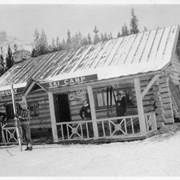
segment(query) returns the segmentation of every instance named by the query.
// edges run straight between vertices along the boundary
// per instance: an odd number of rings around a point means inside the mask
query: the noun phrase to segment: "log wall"
[[[143,100],[144,113],[153,112],[151,111],[156,111],[157,123],[158,126],[162,126],[162,124],[174,123],[172,108],[172,103],[169,90],[168,83],[168,77],[165,75],[161,75],[157,83],[153,85],[144,97]],[[27,100],[28,103],[36,101],[38,102],[39,110],[39,116],[35,117],[31,117],[31,125],[32,129],[42,129],[47,128],[51,129],[51,122],[50,117],[49,102],[47,93],[41,90],[37,90],[37,91],[28,93]],[[73,91],[69,92],[65,91],[68,93],[72,121],[81,120],[79,115],[79,111],[83,103],[82,98],[87,93],[82,94],[82,97],[78,96],[79,100],[75,101],[72,97]],[[135,93],[134,85],[132,84],[131,88],[131,93],[133,105],[128,106],[127,109],[126,115],[138,115],[137,109]],[[108,84],[99,86],[96,83],[93,89],[94,97],[94,101],[97,102],[96,94],[103,91],[105,93],[107,87],[112,84]],[[141,89],[143,93],[143,91],[154,76],[153,75],[145,76],[140,78]],[[107,106],[102,106],[104,107],[98,109],[96,105],[96,119],[107,117]],[[11,102],[11,97],[1,97],[1,103],[7,102]],[[112,109],[112,116],[116,116],[115,109],[115,104]],[[21,96],[16,96],[16,101],[21,100]],[[85,90],[84,85],[82,88],[83,92]],[[78,90],[82,90],[79,87]],[[121,83],[121,81],[118,82]],[[62,89],[61,90],[63,93]]]
[[[165,74],[162,74],[159,78],[157,82],[153,87],[154,98],[155,102],[155,109],[157,120],[157,125],[160,126],[164,126],[164,124],[169,124],[174,123],[173,112],[172,105],[172,101],[169,86],[168,79],[169,81],[169,76]]]
[[[39,115],[34,117],[31,116],[31,128],[39,128],[37,129],[46,128],[51,128],[50,113],[49,108],[49,104],[48,97],[47,93],[41,90],[38,90],[38,91],[31,93],[27,96],[27,103],[35,102],[39,103],[38,104]],[[11,96],[3,96],[5,97],[1,97],[0,110],[1,112],[3,109],[3,107],[1,105],[5,103],[8,104],[12,104]],[[20,95],[15,95],[15,100],[16,102],[20,101],[22,96]],[[14,123],[13,122],[13,120],[9,119],[10,124]]]

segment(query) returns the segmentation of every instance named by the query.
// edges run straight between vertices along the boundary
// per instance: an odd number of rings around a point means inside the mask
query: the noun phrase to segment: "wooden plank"
[[[166,117],[165,120],[165,124],[173,124],[174,122],[174,118],[172,117]]]
[[[118,43],[116,45],[116,51],[113,56],[113,57],[109,63],[110,66],[117,62],[118,61],[118,57],[117,59],[119,53],[121,53],[121,51],[120,51],[124,43],[126,38],[127,38],[127,36],[123,36],[125,37],[122,37],[118,39]]]
[[[35,82],[32,82],[31,84],[24,94],[26,97],[28,95],[35,84]]]
[[[162,61],[163,59],[164,52],[165,52],[168,39],[168,38],[170,31],[170,27],[168,27],[164,29],[164,32],[162,37],[157,51],[156,60],[154,61]]]
[[[104,64],[105,66],[109,66],[111,62],[112,62],[115,55],[118,50],[123,38],[120,38],[116,40],[116,42],[113,47],[112,50],[109,55]]]
[[[131,37],[129,36],[125,36],[124,38],[123,36],[123,41],[120,46],[118,50],[118,51],[115,56],[112,64],[114,65],[118,64],[121,60],[121,58],[123,54],[126,50],[126,48],[125,48],[129,41]]]
[[[150,31],[149,37],[148,37],[146,45],[141,59],[141,63],[149,62],[148,61],[148,59],[151,53],[152,48],[154,43],[154,40],[156,36],[157,30],[154,30]]]
[[[141,42],[142,36],[143,38],[143,33],[138,33],[134,42],[132,45],[133,45],[130,51],[130,52],[127,57],[125,62],[128,63],[132,63],[134,59],[134,57],[135,57],[139,46]]]
[[[54,100],[53,93],[52,92],[48,92],[49,101],[50,113],[51,121],[51,125],[52,129],[53,137],[54,142],[58,142],[58,138],[57,129],[56,122],[55,111]]]
[[[93,123],[94,138],[97,139],[99,137],[98,132],[97,124],[96,120],[96,116],[95,107],[93,93],[92,88],[93,87],[89,86],[87,88],[89,99],[91,111],[92,125]]]
[[[140,43],[137,50],[136,54],[133,59],[132,63],[139,63],[141,59],[144,49],[146,43],[149,36],[149,32],[143,32],[143,35],[141,39],[140,38]]]
[[[143,98],[149,90],[159,77],[159,74],[156,74],[151,80],[148,84],[147,86],[141,94],[142,100]]]
[[[140,127],[141,133],[142,135],[146,135],[146,128],[144,116],[144,111],[143,104],[141,96],[140,82],[139,78],[134,78],[134,83],[136,95],[137,106],[138,110],[139,119],[140,123]]]
[[[109,43],[108,47],[104,53],[103,54],[101,58],[98,62],[96,61],[92,67],[94,67],[95,68],[104,66],[104,64],[108,58],[114,47],[114,43],[115,44],[117,40],[112,40],[106,43]]]
[[[124,48],[124,51],[121,57],[119,62],[117,63],[120,64],[126,64],[126,58],[128,57],[129,53],[131,50],[133,44],[134,44],[137,34],[133,34],[135,35],[130,35],[130,38],[128,42]]]
[[[164,51],[164,57],[167,59],[172,59],[173,55],[175,54],[176,48],[177,43],[179,34],[179,26],[177,27],[178,26],[173,26],[173,28],[172,26],[168,37],[168,41],[166,47],[166,51]]]
[[[153,46],[149,57],[148,60],[150,62],[156,61],[155,60],[158,50],[159,44],[161,40],[162,34],[163,36],[164,28],[157,30],[156,36],[154,40]]]

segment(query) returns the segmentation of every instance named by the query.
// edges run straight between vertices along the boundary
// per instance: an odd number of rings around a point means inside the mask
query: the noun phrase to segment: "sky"
[[[159,27],[165,27],[180,24],[180,4],[160,4],[156,3],[146,4],[133,4],[127,3],[119,4],[113,3],[105,4],[101,3],[97,5],[95,4],[97,3],[87,4],[71,3],[67,4],[63,3],[45,4],[47,3],[35,4],[34,3],[28,4],[5,4],[1,2],[0,5],[0,31],[6,31],[9,36],[13,36],[21,40],[29,41],[33,41],[33,34],[36,27],[40,33],[43,28],[48,38],[49,43],[51,43],[52,38],[59,36],[60,40],[67,37],[67,32],[69,29],[72,35],[79,31],[84,35],[87,35],[89,32],[92,36],[94,27],[96,25],[100,33],[108,33],[112,32],[114,38],[117,36],[118,31],[120,31],[123,24],[125,23],[129,26],[130,21],[131,17],[131,9],[134,8],[135,14],[139,20],[138,25],[141,32],[144,28],[144,26],[149,30],[158,28]]]

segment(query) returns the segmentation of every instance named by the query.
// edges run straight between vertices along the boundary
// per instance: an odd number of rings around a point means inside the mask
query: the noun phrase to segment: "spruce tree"
[[[130,22],[130,34],[135,34],[139,32],[138,25],[138,20],[134,12],[134,11],[133,7],[131,11],[131,17],[132,15]]]
[[[88,42],[88,44],[92,44],[91,34],[90,36],[89,32],[87,36]]]
[[[40,35],[36,27],[34,34],[34,46],[37,51],[39,47],[39,41]]]
[[[45,33],[44,29],[42,29],[41,35],[39,39],[39,55],[45,54],[48,53],[48,46],[47,37]]]
[[[99,30],[98,30],[96,26],[95,25],[93,32],[95,33],[94,38],[94,44],[97,44],[100,40],[99,36],[98,35]]]
[[[70,30],[67,31],[67,36],[66,47],[67,49],[71,49],[71,42],[72,42]]]
[[[107,41],[108,39],[107,33],[104,33],[104,40]]]
[[[39,54],[39,40],[40,36],[38,31],[37,28],[36,28],[34,32],[34,36],[33,34],[34,38],[34,45],[33,49],[31,53],[31,57],[37,57]]]
[[[6,70],[10,69],[14,64],[14,61],[12,53],[10,46],[9,44],[8,46],[8,50],[6,58]]]
[[[57,51],[57,49],[55,44],[55,40],[56,39],[52,38],[52,44],[51,42],[52,50],[53,52]]]
[[[5,70],[4,66],[4,62],[3,53],[2,46],[1,48],[0,61],[0,76],[4,74],[4,70]]]
[[[108,35],[108,38],[109,40],[113,38],[112,35],[111,31]]]
[[[125,22],[124,25],[122,27],[122,31],[121,36],[125,36],[129,35],[129,31],[127,26]]]
[[[60,41],[58,35],[56,38],[56,46],[58,51],[62,50],[61,49]]]
[[[119,32],[118,31],[117,38],[121,37],[121,33]]]

